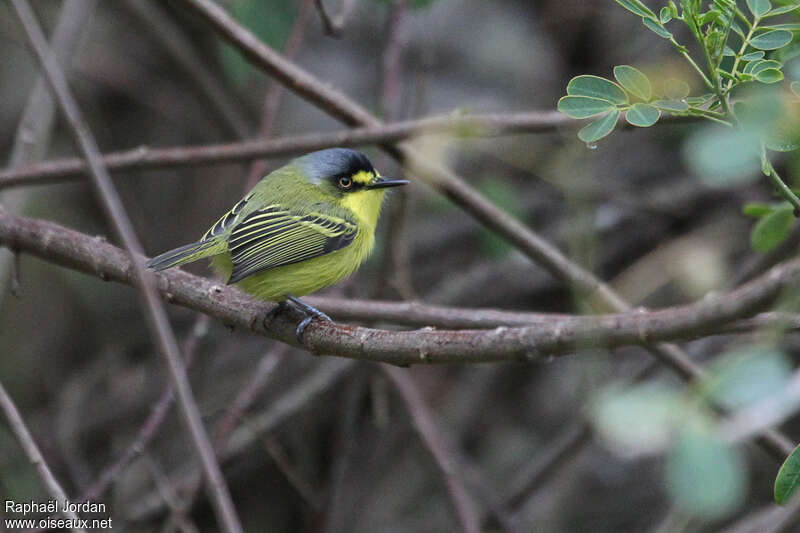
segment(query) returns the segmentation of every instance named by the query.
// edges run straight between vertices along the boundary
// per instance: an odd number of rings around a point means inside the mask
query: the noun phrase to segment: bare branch
[[[135,16],[143,29],[151,34],[161,48],[163,48],[174,61],[176,65],[188,75],[197,91],[220,124],[236,137],[245,138],[250,131],[249,122],[241,109],[232,104],[233,98],[218,80],[216,76],[199,58],[196,50],[186,37],[184,32],[163,10],[159,3],[148,0],[126,0],[120,4]]]
[[[451,132],[462,137],[494,136],[525,132],[552,132],[558,127],[568,125],[569,118],[559,113],[530,111],[504,114],[449,114],[392,123],[384,125],[272,139],[260,139],[229,143],[203,145],[192,147],[155,148],[141,147],[131,150],[104,154],[103,161],[107,168],[113,171],[155,169],[229,163],[264,158],[296,155],[320,149],[339,146],[354,146],[395,142],[420,135]],[[36,185],[78,179],[86,172],[85,163],[79,158],[64,158],[27,166],[12,170],[0,170],[0,189],[13,186]]]
[[[178,346],[157,293],[152,275],[147,272],[141,259],[141,247],[120,199],[103,164],[99,149],[69,88],[62,70],[47,43],[35,15],[26,0],[12,0],[12,3],[62,112],[87,163],[94,191],[114,231],[130,255],[135,284],[143,297],[144,311],[148,325],[159,351],[166,360],[172,385],[176,393],[182,417],[188,428],[196,451],[200,457],[207,482],[210,497],[222,529],[229,533],[236,533],[242,530],[223,477],[200,419],[179,354]]]
[[[219,453],[220,460],[224,461],[240,454],[260,439],[262,435],[274,429],[298,411],[309,404],[314,398],[337,383],[355,367],[355,361],[345,359],[331,358],[321,362],[319,366],[270,404],[266,410],[248,419],[233,432],[224,450]],[[131,509],[131,516],[138,520],[144,519],[164,509],[165,503],[156,492],[146,496]],[[197,472],[193,470],[175,476],[170,484],[182,492],[194,493],[193,487],[199,482]]]
[[[271,136],[281,103],[284,90],[283,86],[276,81],[271,81],[264,100],[264,108],[258,135],[261,139],[265,140]],[[297,18],[287,39],[284,50],[284,54],[287,59],[293,59],[299,50],[304,39],[307,27],[311,18],[312,4],[315,0],[302,0]],[[250,190],[265,174],[267,167],[265,160],[259,159],[252,162],[245,184],[246,192]]]
[[[162,425],[174,401],[174,396],[171,386],[167,385],[161,396],[153,406],[149,415],[138,431],[134,440],[116,460],[103,470],[96,480],[86,491],[81,499],[88,500],[94,500],[104,494],[125,468],[139,456],[143,453]],[[197,351],[198,341],[207,334],[209,319],[208,315],[201,315],[184,344],[184,363],[187,368],[192,364]]]
[[[8,169],[13,169],[39,161],[46,154],[55,122],[56,113],[55,104],[45,79],[39,78],[34,85],[21,116],[15,136],[8,164]],[[69,67],[70,60],[74,57],[84,29],[88,25],[95,8],[96,0],[67,0],[62,5],[57,22],[52,35],[52,45],[59,63],[63,64],[65,69]],[[14,284],[18,281],[19,271],[17,265],[18,256],[12,256],[6,252],[0,252],[0,304],[3,297],[2,285],[8,280],[7,272],[11,273],[10,285],[11,293],[15,295],[19,288]],[[23,212],[31,191],[21,190],[17,191],[3,190],[0,193],[0,202],[10,210],[16,212]]]
[[[469,495],[463,485],[462,476],[456,460],[456,455],[437,426],[431,413],[416,385],[406,371],[388,366],[383,364],[382,369],[395,386],[402,398],[417,431],[432,455],[443,476],[462,528],[466,533],[478,533],[481,529],[477,512]]]
[[[587,316],[558,315],[551,323],[544,320],[525,327],[499,327],[489,330],[437,330],[428,328],[412,331],[389,331],[315,321],[306,330],[304,347],[314,352],[401,365],[420,363],[534,361],[546,356],[571,353],[586,346],[611,348],[628,345],[642,345],[665,340],[686,340],[718,333],[724,325],[753,314],[771,303],[783,289],[795,283],[800,275],[800,260],[780,265],[736,290],[707,297],[693,304],[654,311],[640,311],[609,315]],[[56,224],[17,216],[0,209],[0,243],[62,265],[106,279],[132,284],[134,277],[130,260],[123,251],[103,241],[62,227]],[[227,287],[176,269],[157,274],[158,289],[167,301],[211,315],[228,325],[296,345],[294,313],[281,313],[266,326],[262,321],[274,304],[255,300],[231,287]]]
[[[35,467],[49,494],[58,502],[68,501],[66,493],[57,481],[26,426],[17,408],[1,383],[0,384],[0,408],[6,417],[11,430],[21,445],[31,464]],[[70,528],[74,531],[85,533],[85,529],[78,526],[80,520],[73,510],[62,509],[63,515],[77,524]]]
[[[339,13],[332,17],[326,10],[323,0],[313,0],[322,21],[325,32],[329,35],[338,38],[342,36],[342,33],[355,7],[355,0],[342,0],[342,4]]]

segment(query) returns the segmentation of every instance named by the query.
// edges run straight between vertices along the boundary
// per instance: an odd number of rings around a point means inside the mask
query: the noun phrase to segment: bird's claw
[[[308,314],[298,325],[295,332],[297,340],[301,345],[303,342],[302,337],[305,329],[313,320],[315,318],[332,322],[332,319],[326,314],[312,307],[313,311],[305,310]]]
[[[298,325],[295,332],[297,340],[301,344],[303,344],[302,338],[304,331],[314,318],[317,318],[331,322],[333,321],[328,315],[321,311],[291,295],[287,295],[285,303],[290,302],[306,315]]]

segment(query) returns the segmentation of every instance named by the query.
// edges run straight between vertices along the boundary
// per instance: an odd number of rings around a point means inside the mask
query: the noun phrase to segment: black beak
[[[379,177],[375,182],[365,187],[367,190],[383,188],[393,187],[403,185],[410,183],[408,180],[403,179],[399,179],[385,178]]]

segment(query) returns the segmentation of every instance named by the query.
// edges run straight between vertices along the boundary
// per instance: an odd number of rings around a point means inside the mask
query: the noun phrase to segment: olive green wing
[[[317,257],[347,247],[354,239],[358,230],[357,225],[348,219],[318,212],[306,213],[298,213],[280,205],[274,204],[250,213],[233,228],[228,240],[228,248],[233,265],[229,283],[234,283],[248,276],[267,269],[299,262]]]

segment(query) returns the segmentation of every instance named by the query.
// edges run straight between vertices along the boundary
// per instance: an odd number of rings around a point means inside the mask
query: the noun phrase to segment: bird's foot
[[[295,331],[296,337],[299,343],[303,343],[302,338],[304,331],[314,318],[317,318],[332,322],[332,319],[326,314],[310,305],[291,295],[287,295],[287,300],[282,303],[290,302],[306,315],[304,319],[299,323]]]

